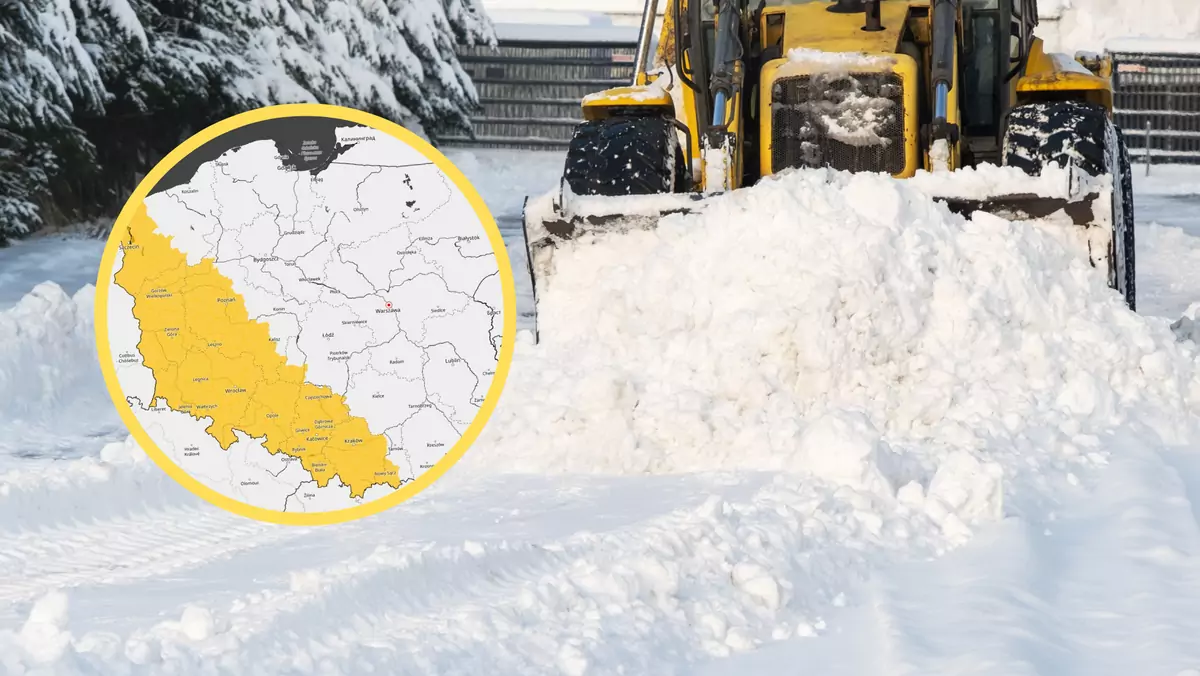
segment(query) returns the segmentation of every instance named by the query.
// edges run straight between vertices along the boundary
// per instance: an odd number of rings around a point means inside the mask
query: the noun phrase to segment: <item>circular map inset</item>
[[[99,271],[96,324],[101,366],[119,412],[142,447],[172,477],[208,501],[247,517],[293,524],[334,523],[378,512],[418,493],[451,466],[475,439],[496,404],[511,359],[516,312],[510,264],[497,226],[478,194],[446,158],[416,135],[379,117],[332,105],[300,104],[265,108],[228,119],[195,135],[163,160],[135,191],[116,221]]]

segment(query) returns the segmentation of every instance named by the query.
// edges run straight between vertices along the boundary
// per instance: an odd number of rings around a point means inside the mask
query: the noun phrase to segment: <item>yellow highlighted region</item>
[[[336,475],[350,489],[352,497],[362,497],[368,487],[379,484],[400,487],[399,468],[387,458],[387,437],[370,433],[366,420],[351,415],[343,395],[305,381],[306,367],[290,365],[276,350],[266,324],[250,319],[243,298],[233,290],[231,281],[217,271],[211,258],[189,266],[185,255],[172,247],[168,238],[156,233],[156,225],[142,204],[130,222],[128,240],[123,244],[124,262],[113,280],[134,298],[133,314],[140,324],[141,336],[138,348],[155,378],[154,400],[163,399],[171,409],[214,421],[206,430],[226,451],[236,442],[235,429],[252,438],[264,438],[267,451],[297,457],[322,488]]]

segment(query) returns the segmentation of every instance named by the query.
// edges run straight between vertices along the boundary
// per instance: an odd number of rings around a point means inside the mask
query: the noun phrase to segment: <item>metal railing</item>
[[[476,138],[456,137],[443,140],[446,145],[543,149],[566,148],[576,125],[582,121],[581,100],[589,94],[613,87],[631,84],[634,73],[637,43],[583,42],[555,42],[502,40],[497,48],[473,47],[460,49],[459,59],[475,84],[483,111],[471,118]]]
[[[1124,131],[1133,162],[1148,164],[1200,164],[1200,54],[1152,53],[1121,51],[1112,54],[1114,61],[1114,119]]]

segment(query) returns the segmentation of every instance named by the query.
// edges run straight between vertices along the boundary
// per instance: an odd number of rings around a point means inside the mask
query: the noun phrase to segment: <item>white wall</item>
[[[644,0],[484,0],[483,4],[488,11],[533,10],[549,10],[575,12],[579,11],[631,15],[639,18],[645,5]],[[660,0],[660,5],[665,7],[665,0]]]
[[[1110,40],[1133,37],[1142,38],[1191,39],[1200,38],[1200,3],[1196,0],[1040,0],[1039,7],[1042,20],[1037,33],[1046,41],[1048,49],[1072,53],[1078,50],[1101,52]]]
[[[637,40],[645,0],[484,0],[483,4],[496,27],[498,36],[503,40],[556,40],[615,41],[628,42]],[[659,0],[659,14],[666,8],[667,0]]]

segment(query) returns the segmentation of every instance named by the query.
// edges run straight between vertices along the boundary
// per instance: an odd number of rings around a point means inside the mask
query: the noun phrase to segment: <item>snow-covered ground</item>
[[[1142,314],[1166,317],[1179,317],[1193,303],[1200,301],[1200,218],[1200,169],[1184,166],[1154,166],[1147,177],[1144,165],[1135,167],[1134,177],[1136,210],[1139,227],[1137,234],[1139,309]]]
[[[1055,226],[951,217],[910,186],[879,178],[800,173],[718,201],[707,213],[563,256],[575,264],[545,296],[542,346],[522,345],[501,406],[477,446],[435,487],[388,513],[346,525],[306,530],[247,521],[203,504],[164,475],[121,432],[92,356],[90,276],[95,276],[99,244],[83,240],[37,240],[0,255],[0,489],[0,673],[437,673],[1191,674],[1200,674],[1200,373],[1197,345],[1178,341],[1167,326],[1200,297],[1200,171],[1158,167],[1137,179],[1140,317],[1126,311]],[[523,196],[546,190],[562,168],[556,155],[464,150],[451,156],[477,184],[505,231],[519,279],[525,278],[519,218]]]
[[[0,249],[0,310],[7,310],[17,303],[38,283],[48,280],[55,282],[68,294],[73,294],[85,286],[95,284],[99,261],[104,245],[102,240],[63,236],[49,237],[14,242],[12,246]]]

